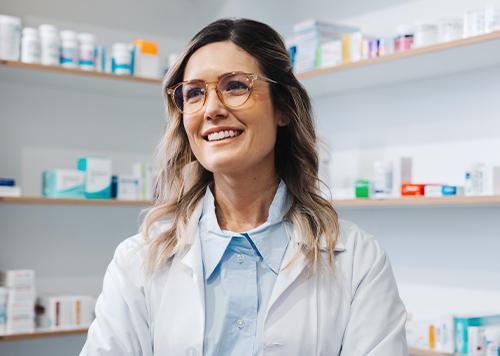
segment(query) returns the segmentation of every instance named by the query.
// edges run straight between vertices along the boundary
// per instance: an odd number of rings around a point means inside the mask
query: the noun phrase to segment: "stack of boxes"
[[[0,272],[0,286],[5,288],[7,292],[5,319],[5,324],[4,328],[6,333],[14,333],[33,332],[34,328],[35,312],[34,307],[36,295],[35,286],[35,274],[33,270],[6,270]]]
[[[355,33],[359,33],[359,28],[351,27],[313,20],[310,20],[294,25],[294,38],[293,42],[296,46],[296,57],[294,58],[295,66],[294,68],[296,72],[302,72],[311,70],[315,68],[330,66],[342,63],[346,54],[343,50],[343,46],[347,46],[347,35]]]

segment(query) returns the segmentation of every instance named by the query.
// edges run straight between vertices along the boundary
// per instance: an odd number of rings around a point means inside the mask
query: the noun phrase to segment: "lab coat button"
[[[240,319],[239,318],[236,322],[236,324],[239,329],[243,329],[245,325],[245,324],[244,320]]]
[[[237,262],[241,264],[241,262],[242,264],[244,260],[244,256],[241,254],[237,254],[236,257]]]

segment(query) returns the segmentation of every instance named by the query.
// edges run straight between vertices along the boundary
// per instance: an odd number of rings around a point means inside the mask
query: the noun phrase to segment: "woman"
[[[354,225],[340,220],[330,202],[320,196],[315,132],[308,95],[294,76],[286,49],[279,35],[268,26],[251,20],[218,20],[202,29],[192,40],[163,83],[171,118],[159,150],[162,161],[155,205],[146,216],[141,233],[121,243],[106,273],[103,289],[96,306],[96,317],[81,355],[292,355],[393,356],[408,355],[404,329],[406,316],[387,257],[375,240]]]

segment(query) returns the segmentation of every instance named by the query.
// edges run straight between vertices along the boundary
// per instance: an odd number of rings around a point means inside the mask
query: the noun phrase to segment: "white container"
[[[6,60],[10,60],[14,61],[19,60],[20,54],[21,32],[21,18],[5,15],[0,15],[0,59]]]
[[[457,40],[463,38],[464,33],[463,29],[464,25],[463,19],[456,18],[454,19],[443,19],[439,21],[438,26],[438,41],[441,43]]]
[[[140,187],[140,179],[132,174],[131,176],[125,175],[120,175],[118,178],[118,184],[117,199],[122,200],[137,200],[142,198],[140,192],[141,194]]]
[[[52,65],[56,66],[59,65],[60,57],[60,40],[57,28],[55,26],[48,24],[44,24],[39,26],[39,33],[41,54],[41,58],[40,62],[44,65]]]
[[[484,18],[484,33],[489,33],[500,29],[500,9],[493,6],[488,6],[482,9]]]
[[[392,182],[393,174],[393,167],[391,162],[376,161],[374,164],[374,170],[373,193],[373,198],[386,198],[392,194],[393,180]]]
[[[69,68],[78,68],[78,59],[79,49],[76,32],[69,30],[65,30],[60,32],[61,42],[61,53],[60,62],[61,66]]]
[[[429,46],[434,44],[438,42],[438,27],[436,24],[426,23],[419,23],[415,26],[414,41],[414,47],[419,48]]]
[[[38,35],[38,31],[34,28],[27,27],[23,29],[22,33],[21,48],[21,61],[25,63],[40,63],[40,41]]]
[[[89,33],[81,33],[78,35],[79,49],[79,65],[80,69],[85,70],[96,70],[96,51],[95,36]]]
[[[129,44],[123,43],[115,43],[112,47],[112,66],[111,70],[114,74],[123,75],[132,75],[132,67],[131,48]]]

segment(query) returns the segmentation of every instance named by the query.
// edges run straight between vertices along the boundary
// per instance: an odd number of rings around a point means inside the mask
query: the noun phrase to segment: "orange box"
[[[425,184],[421,184],[403,183],[401,187],[401,192],[402,196],[424,196],[425,192]]]

